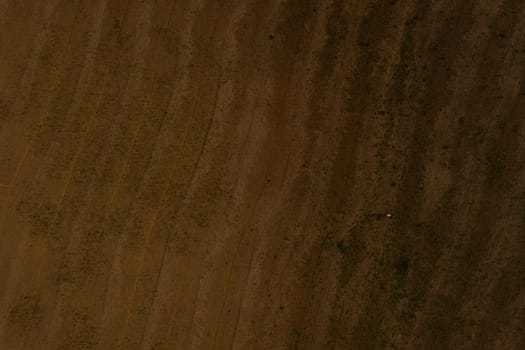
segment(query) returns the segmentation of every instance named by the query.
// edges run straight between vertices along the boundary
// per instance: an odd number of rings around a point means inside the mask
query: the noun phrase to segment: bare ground
[[[353,0],[345,1],[77,0],[0,0],[0,349],[525,349],[525,5],[522,0]]]

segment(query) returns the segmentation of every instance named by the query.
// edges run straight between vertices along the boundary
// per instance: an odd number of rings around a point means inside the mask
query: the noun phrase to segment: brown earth
[[[288,0],[284,1],[138,0],[2,0],[0,10],[0,349],[525,349],[525,2],[521,0]]]

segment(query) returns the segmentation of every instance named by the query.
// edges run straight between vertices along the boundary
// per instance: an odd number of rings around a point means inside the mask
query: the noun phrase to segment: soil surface
[[[0,0],[0,349],[525,349],[525,3],[521,0],[175,0]]]

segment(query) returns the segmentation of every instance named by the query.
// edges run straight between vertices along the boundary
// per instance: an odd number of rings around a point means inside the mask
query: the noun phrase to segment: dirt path
[[[525,74],[525,4],[518,0],[219,1],[121,0],[74,1],[0,0],[0,349],[525,349]]]

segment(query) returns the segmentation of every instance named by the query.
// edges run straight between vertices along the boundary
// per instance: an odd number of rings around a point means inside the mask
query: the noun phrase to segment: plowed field
[[[0,349],[216,349],[525,349],[525,2],[519,0],[57,0],[0,0]]]

